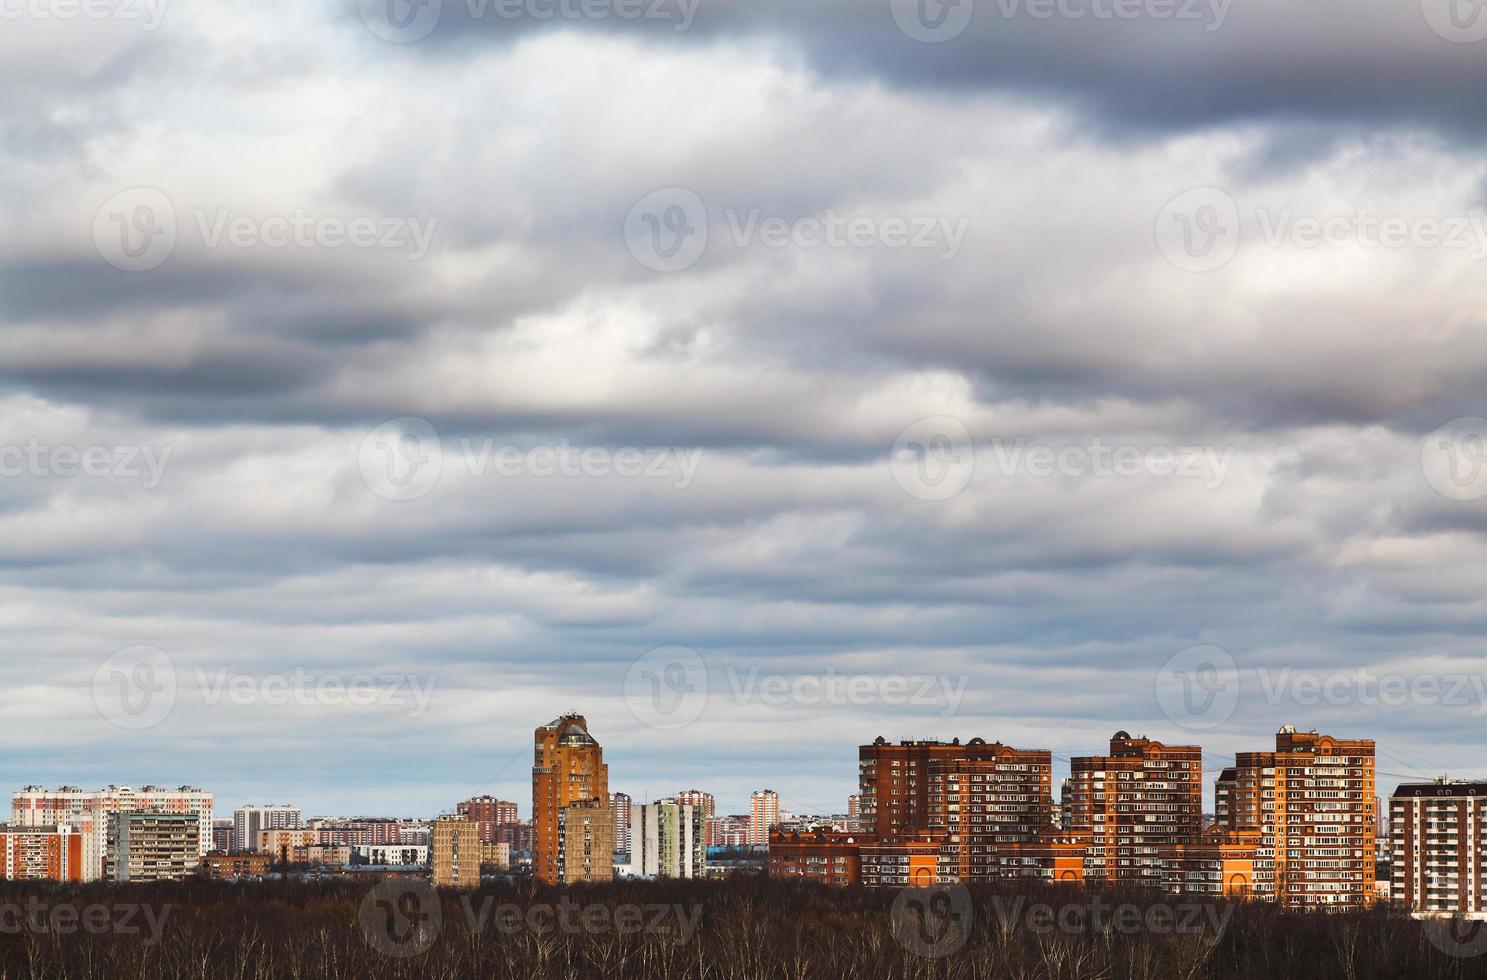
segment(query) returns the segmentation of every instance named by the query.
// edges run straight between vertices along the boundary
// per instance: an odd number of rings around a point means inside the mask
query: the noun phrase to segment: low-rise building
[[[861,881],[861,834],[823,830],[796,832],[778,829],[770,834],[768,857],[768,875],[773,878],[810,880],[833,886],[858,885]]]
[[[427,866],[429,862],[429,847],[421,845],[399,845],[357,845],[351,848],[352,861],[362,864],[388,866]]]
[[[269,855],[252,853],[228,853],[214,850],[201,859],[200,867],[201,873],[210,878],[225,879],[238,879],[263,877],[270,869],[271,861]]]

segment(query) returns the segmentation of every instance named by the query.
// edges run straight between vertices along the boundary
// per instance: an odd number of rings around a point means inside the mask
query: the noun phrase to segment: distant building
[[[479,885],[482,854],[478,824],[457,816],[444,816],[433,823],[431,856],[433,868],[433,884],[437,887],[469,889]]]
[[[401,844],[381,844],[379,845],[355,845],[350,850],[352,861],[363,864],[385,866],[428,866],[430,857],[430,847],[423,845]]]
[[[627,794],[619,792],[610,792],[609,797],[610,808],[614,827],[614,850],[616,855],[625,855],[627,859],[631,849],[630,831],[632,798]]]
[[[853,794],[848,797],[848,816],[852,823],[851,829],[855,831],[862,829],[862,799],[861,794]]]
[[[769,841],[769,833],[780,821],[780,802],[778,794],[770,789],[755,790],[751,795],[751,809],[747,843],[758,846],[767,846]]]
[[[686,803],[663,801],[649,805],[631,805],[631,850],[628,871],[633,877],[700,878],[706,875],[707,860],[705,839],[707,822],[704,808]]]
[[[13,881],[81,882],[85,880],[84,835],[68,825],[23,827],[0,824],[0,880]]]
[[[145,810],[193,814],[198,820],[199,856],[207,853],[213,845],[213,794],[191,785],[171,789],[148,784],[137,790],[125,785],[110,785],[102,790],[90,791],[74,786],[63,786],[52,791],[33,784],[12,795],[11,825],[26,827],[67,825],[84,834],[84,881],[96,880],[102,875],[107,846],[108,818],[112,813]]]
[[[519,821],[518,805],[514,802],[496,799],[488,794],[459,803],[456,809],[457,814],[477,824],[481,843],[496,842],[499,828]]]
[[[250,803],[235,810],[233,816],[234,836],[232,849],[238,853],[249,852],[256,849],[261,831],[275,829],[289,829],[302,827],[301,809],[286,804],[270,806],[259,806]]]
[[[595,798],[569,804],[558,811],[557,846],[555,875],[557,883],[565,883],[612,880],[614,865],[613,842],[614,838],[613,819],[606,794],[605,798]],[[635,844],[632,831],[632,849]]]
[[[750,817],[747,813],[715,817],[712,823],[712,833],[713,847],[749,847],[749,837]]]
[[[224,855],[235,851],[235,821],[231,819],[224,820],[214,820],[212,826],[212,844],[211,851]]]
[[[510,846],[505,843],[484,842],[482,846],[482,852],[481,863],[483,868],[488,868],[499,871],[505,871],[510,869]]]
[[[715,831],[716,804],[713,794],[704,792],[696,789],[682,791],[669,798],[677,803],[690,805],[699,809],[703,813],[705,830],[703,836],[704,846],[712,846],[716,843],[713,838]]]
[[[855,833],[820,831],[806,833],[778,830],[771,834],[769,845],[768,872],[771,878],[805,879],[833,886],[855,885],[861,883],[861,838]]]
[[[570,712],[536,729],[534,734],[533,797],[532,813],[533,827],[534,875],[540,881],[552,884],[566,879],[560,874],[559,863],[564,858],[560,833],[564,810],[575,805],[582,807],[568,845],[580,839],[579,828],[591,829],[597,819],[592,811],[597,807],[604,809],[604,821],[609,827],[609,839],[600,849],[605,855],[602,865],[612,877],[613,847],[613,821],[609,814],[608,766],[603,763],[602,748],[589,732],[585,717]],[[573,880],[573,874],[585,878],[572,863],[576,853],[567,855],[570,862],[567,880]]]
[[[116,882],[144,882],[179,879],[195,873],[200,862],[200,822],[195,814],[152,811],[122,811],[109,814],[105,866],[107,879]]]
[[[209,878],[228,879],[236,879],[262,877],[270,871],[271,861],[269,855],[253,853],[229,854],[225,852],[214,851],[200,859],[200,872]]]
[[[1487,866],[1487,832],[1483,831],[1487,813],[1487,782],[1441,781],[1399,784],[1390,800],[1390,841],[1392,848],[1388,894],[1392,905],[1413,913],[1480,918],[1487,917]]]

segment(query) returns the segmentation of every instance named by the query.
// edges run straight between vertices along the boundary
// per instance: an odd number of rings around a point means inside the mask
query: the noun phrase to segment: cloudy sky
[[[958,0],[426,0],[77,0],[0,0],[0,701],[6,721],[0,784],[200,783],[221,807],[284,800],[316,813],[432,814],[480,791],[528,803],[531,729],[568,709],[581,711],[606,749],[613,787],[647,799],[695,785],[735,813],[764,785],[796,812],[840,812],[856,782],[856,745],[883,737],[980,737],[1067,756],[1097,752],[1116,729],[1204,747],[1210,773],[1288,724],[1379,741],[1381,781],[1480,772],[1487,699],[1487,331],[1487,210],[1483,206],[1487,13],[1466,0]]]

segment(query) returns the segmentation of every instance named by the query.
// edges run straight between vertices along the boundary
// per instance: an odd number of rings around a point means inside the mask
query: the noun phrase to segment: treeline
[[[718,882],[625,882],[555,890],[534,885],[491,885],[469,894],[403,892],[390,882],[370,896],[368,883],[338,880],[240,883],[197,880],[149,885],[42,886],[18,882],[0,883],[0,980],[118,977],[145,980],[308,980],[520,977],[535,980],[694,978],[698,980],[1082,980],[1191,980],[1197,978],[1398,980],[1487,976],[1487,939],[1470,932],[1443,935],[1386,909],[1339,915],[1288,913],[1261,903],[1210,904],[1142,893],[1100,892],[1028,886],[1015,890],[975,887],[960,893],[829,888],[750,877]]]

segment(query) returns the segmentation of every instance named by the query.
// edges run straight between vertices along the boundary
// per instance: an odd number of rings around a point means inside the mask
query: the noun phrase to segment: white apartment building
[[[251,803],[234,810],[233,850],[238,853],[256,851],[260,830],[297,829],[302,826],[301,809],[286,804],[267,806],[260,806]]]
[[[351,850],[355,862],[379,866],[427,866],[429,862],[429,846],[422,844],[361,844],[353,846]]]
[[[112,813],[146,811],[195,815],[199,825],[198,841],[199,855],[204,855],[212,846],[213,795],[197,787],[182,786],[172,789],[147,784],[138,790],[126,785],[111,785],[99,791],[88,791],[75,786],[62,786],[52,791],[33,784],[12,795],[11,824],[32,827],[66,824],[77,828],[84,836],[85,881],[96,880],[102,876],[107,843],[108,817]]]
[[[632,805],[630,825],[630,862],[625,871],[632,877],[702,878],[706,871],[706,813],[702,807],[672,802],[661,802],[648,805]]]
[[[1487,841],[1483,823],[1487,816],[1487,782],[1442,781],[1400,784],[1390,799],[1390,898],[1394,906],[1418,915],[1450,915],[1473,919],[1487,919],[1487,886],[1484,881],[1484,845]]]

